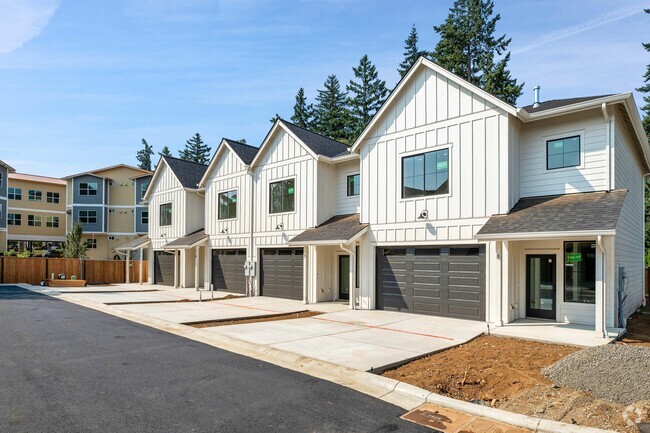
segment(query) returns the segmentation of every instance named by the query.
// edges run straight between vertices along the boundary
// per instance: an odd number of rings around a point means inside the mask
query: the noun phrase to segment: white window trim
[[[398,200],[399,203],[425,199],[433,199],[451,197],[452,195],[452,175],[453,171],[452,156],[452,143],[446,143],[448,144],[439,145],[416,150],[399,153],[398,158],[399,188],[397,188]],[[449,192],[445,194],[427,195],[406,198],[402,197],[403,187],[403,158],[427,153],[435,151],[443,150],[448,148],[448,174]]]

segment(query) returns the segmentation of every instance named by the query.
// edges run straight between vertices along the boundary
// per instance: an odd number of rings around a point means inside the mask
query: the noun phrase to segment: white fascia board
[[[214,168],[220,156],[223,152],[224,145],[229,147],[225,139],[222,139],[215,153],[198,185],[200,188],[204,188],[206,183],[210,176],[210,174]]]
[[[358,239],[366,233],[369,227],[367,226],[350,238],[349,239],[327,240],[310,241],[298,242],[288,241],[287,244],[290,245],[302,246],[315,245],[323,245],[321,246],[330,245],[346,245],[352,243]]]
[[[275,134],[278,129],[281,128],[305,149],[314,159],[318,159],[318,155],[315,154],[312,149],[308,146],[287,128],[282,125],[282,120],[277,120],[268,133],[259,148],[255,156],[251,162],[248,168],[248,172],[252,172],[258,160],[266,150],[266,148],[271,141],[271,139]]]
[[[163,250],[175,250],[190,249],[200,245],[207,242],[210,239],[207,237],[191,244],[185,245],[174,245],[170,247],[167,245],[163,247]]]
[[[547,232],[536,232],[514,233],[488,234],[482,235],[478,234],[474,236],[475,239],[488,241],[491,240],[527,240],[550,239],[563,239],[579,237],[606,236],[611,236],[615,235],[615,230],[587,230],[583,231],[569,231]]]
[[[322,155],[318,155],[317,160],[325,162],[331,164],[336,164],[340,163],[359,159],[359,155],[356,153],[345,154],[340,156],[334,157],[329,157]]]
[[[535,113],[529,113],[522,107],[518,108],[515,115],[525,123],[545,119],[562,115],[601,107],[603,103],[607,104],[623,102],[631,96],[629,92],[581,102],[552,109],[545,110]]]
[[[145,193],[142,198],[143,202],[147,202],[149,198],[149,197],[152,193],[153,186],[157,180],[160,175],[160,173],[162,169],[162,166],[163,162],[166,166],[167,165],[163,157],[161,156],[154,172],[154,173]]]

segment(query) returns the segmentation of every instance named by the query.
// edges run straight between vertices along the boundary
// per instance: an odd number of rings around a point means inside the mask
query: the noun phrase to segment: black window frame
[[[149,218],[149,214],[147,209],[146,211],[142,211],[140,217],[140,222],[143,226],[144,224],[148,225]],[[145,220],[146,218],[146,222]]]
[[[97,239],[93,238],[91,239],[86,239],[86,248],[89,249],[97,249]]]
[[[140,186],[140,197],[143,198],[149,186],[150,182],[143,182]]]
[[[99,182],[80,182],[78,186],[78,190],[79,196],[97,196]],[[93,189],[91,185],[95,185]]]
[[[11,200],[15,200],[22,201],[22,188],[12,187],[8,187],[8,199]]]
[[[173,207],[172,202],[166,202],[168,203],[163,203],[159,205],[159,226],[164,227],[171,226],[173,219]],[[163,210],[167,208],[169,210]]]
[[[28,201],[33,202],[42,202],[42,191],[38,190],[28,190]]]
[[[13,226],[22,226],[22,214],[18,213],[8,213],[8,215],[7,224]]]
[[[582,138],[580,134],[547,140],[546,141],[546,170],[549,171],[580,166],[582,157],[581,155],[582,143]],[[549,148],[550,144],[555,142],[568,140],[578,138],[578,151],[577,149],[578,160],[576,164],[565,165],[564,160],[566,155],[565,148],[563,142],[563,149],[562,153],[563,157],[563,165],[555,167],[549,167],[549,155],[550,157]],[[576,153],[574,152],[567,152],[570,153]]]
[[[346,191],[348,197],[356,196],[360,196],[360,189],[361,185],[360,180],[360,173],[355,173],[357,174],[352,174],[347,176],[346,181]],[[350,180],[352,179],[353,181],[352,185],[351,185]],[[351,186],[352,186],[352,192],[350,191]],[[356,183],[355,181],[356,178]]]
[[[401,158],[401,199],[409,199],[423,197],[444,195],[450,193],[450,146],[445,148],[433,150],[416,154],[406,155]],[[422,185],[421,194],[410,193],[405,195],[406,188],[404,180],[418,177],[422,177]],[[409,176],[405,176],[406,171],[405,167],[410,160],[414,160],[421,157],[423,158],[422,164],[422,173]],[[431,190],[427,189],[427,178],[432,175],[437,181],[438,175],[441,175],[446,172],[446,180],[439,185],[435,190]],[[438,154],[446,152],[446,168],[438,170]],[[427,163],[428,157],[431,158],[435,157],[435,171],[427,172]],[[441,190],[443,184],[445,186],[444,190]],[[412,191],[416,191],[416,188],[411,188]]]
[[[60,218],[57,216],[47,216],[46,219],[46,227],[49,228],[59,228],[60,226]]]
[[[96,224],[97,222],[97,211],[95,210],[89,210],[85,209],[87,210],[79,210],[78,213],[78,219],[81,224]],[[91,215],[91,211],[93,214],[95,215]],[[82,213],[84,214],[82,217]]]
[[[27,226],[32,227],[41,227],[42,225],[42,217],[39,215],[29,214],[28,217]]]
[[[56,192],[48,192],[50,191],[46,192],[46,202],[48,203],[55,204],[59,204],[60,202],[60,193]]]
[[[218,220],[228,220],[237,218],[238,205],[237,197],[238,193],[237,189],[232,190],[225,191],[218,193]],[[222,202],[222,196],[225,196],[228,202]],[[226,214],[222,214],[222,210],[224,209],[224,205],[227,210]],[[233,205],[234,207],[234,216],[233,214]]]
[[[292,178],[288,179],[285,179],[269,183],[269,214],[278,214],[295,212],[295,195],[296,178]],[[281,209],[277,210],[274,210],[274,200],[273,191],[275,185],[286,185],[286,194],[282,193],[280,196],[281,200]],[[291,198],[291,207],[289,208],[284,205],[290,202],[286,199]],[[287,185],[292,184],[293,192],[289,194],[289,189],[292,188]]]
[[[592,241],[565,241],[563,244],[564,288],[563,301],[567,303],[583,305],[595,305],[596,282],[597,250],[595,239]],[[589,244],[588,248],[593,250],[593,263],[586,265],[582,265],[586,262],[583,258],[578,262],[572,262],[571,268],[580,262],[581,268],[578,272],[580,276],[579,286],[574,284],[569,285],[569,272],[566,271],[569,264],[567,261],[567,244],[582,244],[584,248]],[[592,283],[592,287],[585,285],[584,274],[588,271],[593,271]],[[573,292],[574,289],[580,289],[580,300],[568,299],[568,294]],[[587,299],[584,292],[585,289],[593,292],[593,296],[591,296]],[[572,270],[571,277],[573,277],[576,272]],[[585,269],[586,266],[592,269]],[[575,251],[570,252],[575,254]],[[569,286],[572,289],[568,290]]]

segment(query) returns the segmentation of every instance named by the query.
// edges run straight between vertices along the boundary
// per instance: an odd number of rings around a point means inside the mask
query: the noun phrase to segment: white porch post
[[[143,281],[143,264],[144,248],[140,248],[139,253],[139,284],[142,285]]]
[[[507,241],[502,241],[500,266],[501,272],[502,300],[501,320],[503,325],[510,322],[510,307],[512,303],[512,292],[510,285],[510,243]]]
[[[127,250],[126,253],[126,260],[125,264],[126,268],[126,284],[129,284],[130,282],[130,251]]]
[[[596,294],[595,305],[595,335],[598,337],[606,337],[604,317],[604,310],[605,298],[604,294],[606,285],[604,271],[606,268],[605,264],[606,258],[606,252],[602,236],[598,236],[596,244],[597,248],[596,265],[596,284],[595,290]]]
[[[207,243],[205,247],[204,266],[204,289],[213,290],[211,282],[211,271],[212,265],[211,261],[212,255],[212,249],[208,247]]]
[[[309,285],[310,279],[309,277],[310,273],[309,260],[310,256],[311,246],[306,246],[303,251],[303,273],[304,271],[303,278],[303,304],[309,304]]]
[[[356,249],[354,243],[351,249],[352,252],[349,256],[349,294],[348,292],[349,300],[349,308],[353,310],[356,309],[356,254]]]
[[[198,291],[199,285],[199,281],[200,259],[200,253],[199,249],[200,247],[198,244],[195,248],[194,261],[195,270],[194,275],[195,285],[195,289],[197,289]]]
[[[179,252],[178,250],[174,250],[174,288],[178,288],[179,276],[178,277],[179,269],[179,257],[178,259]]]

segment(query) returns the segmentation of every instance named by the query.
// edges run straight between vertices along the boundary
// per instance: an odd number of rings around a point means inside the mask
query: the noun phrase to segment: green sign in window
[[[566,253],[565,258],[566,256],[566,262],[569,263],[573,263],[582,262],[582,254],[580,253]]]
[[[294,188],[290,187],[287,190],[288,194],[290,194],[290,195],[294,193]]]

